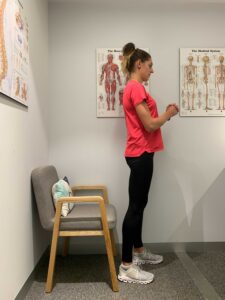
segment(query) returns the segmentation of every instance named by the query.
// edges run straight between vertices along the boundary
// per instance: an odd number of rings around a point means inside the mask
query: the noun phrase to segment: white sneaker
[[[162,262],[163,262],[163,256],[151,253],[150,251],[145,248],[143,253],[139,253],[133,252],[133,263],[137,265],[146,264],[158,264]]]
[[[122,265],[120,265],[118,279],[123,282],[130,283],[134,283],[147,284],[153,281],[154,277],[154,276],[152,273],[141,270],[139,266],[132,264],[131,265],[127,270],[122,267]]]

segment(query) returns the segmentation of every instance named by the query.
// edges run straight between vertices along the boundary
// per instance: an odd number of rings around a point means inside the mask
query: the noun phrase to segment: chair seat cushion
[[[100,230],[102,229],[101,218],[100,208],[98,204],[76,204],[75,208],[65,217],[61,217],[60,231],[61,230],[96,230]],[[106,204],[106,210],[108,225],[109,225],[109,229],[113,229],[116,225],[116,211],[114,206],[110,204]],[[51,221],[54,222],[54,220]]]

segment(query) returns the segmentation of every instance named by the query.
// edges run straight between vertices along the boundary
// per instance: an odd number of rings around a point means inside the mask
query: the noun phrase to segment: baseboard
[[[49,246],[48,246],[42,255],[35,267],[29,276],[24,284],[15,298],[15,300],[24,300],[33,282],[35,278],[35,274],[36,270],[44,257],[47,255],[49,256]]]
[[[151,249],[152,252],[164,253],[171,252],[203,252],[209,250],[225,250],[225,242],[181,242],[179,243],[146,243],[145,246]],[[95,243],[76,243],[76,239],[72,240],[69,247],[69,254],[73,255],[78,254],[106,254],[106,251],[104,241],[102,240]],[[119,254],[121,254],[121,250],[122,246],[121,244],[116,244],[117,249]],[[58,253],[60,254],[62,250],[62,245],[60,244],[58,248]]]
[[[181,242],[177,243],[148,243],[144,245],[148,247],[153,251],[155,251],[160,253],[173,252],[203,252],[211,250],[224,250],[225,248],[225,242]]]
[[[26,281],[16,297],[15,300],[21,300],[25,299],[25,297],[27,294],[31,286],[33,281],[34,281],[34,271],[35,273],[34,269]]]

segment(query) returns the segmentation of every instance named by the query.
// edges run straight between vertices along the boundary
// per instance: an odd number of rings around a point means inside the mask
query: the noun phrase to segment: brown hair
[[[123,47],[122,51],[123,55],[123,59],[121,64],[122,70],[124,74],[129,74],[134,71],[135,63],[137,60],[141,60],[141,62],[144,62],[150,59],[151,58],[150,54],[143,50],[138,48],[135,48],[135,45],[132,43],[128,43]]]

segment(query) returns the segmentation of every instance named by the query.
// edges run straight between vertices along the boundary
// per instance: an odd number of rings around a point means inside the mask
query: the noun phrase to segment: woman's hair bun
[[[133,52],[135,51],[135,47],[134,43],[127,43],[123,48],[123,54],[124,56],[128,56]]]
[[[138,59],[139,60],[142,62],[144,62],[150,59],[151,58],[150,54],[143,50],[138,48],[135,48],[135,45],[132,43],[128,43],[122,48],[123,58],[121,64],[122,71],[125,75],[127,74],[131,74],[131,72],[133,72],[135,68],[135,63]]]

